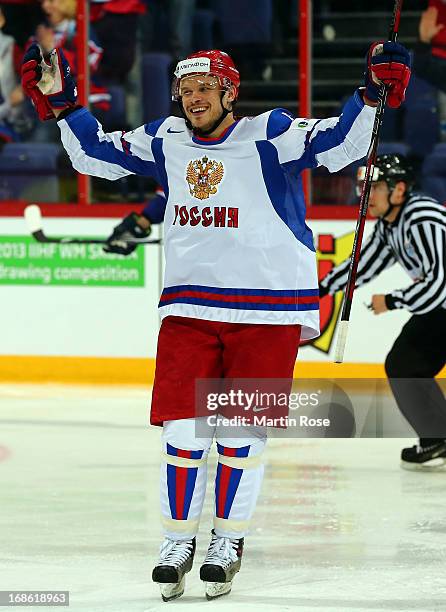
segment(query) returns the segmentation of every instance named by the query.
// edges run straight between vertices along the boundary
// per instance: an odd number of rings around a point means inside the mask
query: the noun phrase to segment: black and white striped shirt
[[[414,282],[406,288],[392,291],[389,300],[394,308],[404,308],[415,314],[425,314],[439,307],[446,308],[446,207],[435,200],[421,194],[412,193],[395,221],[390,223],[378,218],[373,232],[361,250],[356,286],[360,286],[376,277],[380,272],[398,262],[405,270]],[[347,281],[350,259],[347,259],[332,270],[321,282],[321,287],[327,288],[330,295],[344,288]]]

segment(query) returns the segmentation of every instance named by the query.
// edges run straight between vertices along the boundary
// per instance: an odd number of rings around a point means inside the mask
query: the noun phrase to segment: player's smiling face
[[[210,75],[194,75],[190,77],[184,77],[181,81],[179,93],[181,97],[184,110],[193,127],[203,130],[209,129],[219,118],[222,112],[222,90],[218,78]],[[225,92],[223,99],[223,103],[228,109],[233,98],[232,92]]]

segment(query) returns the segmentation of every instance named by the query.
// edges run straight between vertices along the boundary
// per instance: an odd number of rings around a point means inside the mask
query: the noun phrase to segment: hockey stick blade
[[[26,207],[24,211],[24,217],[29,231],[32,235],[41,231],[42,227],[42,218],[40,209],[37,205],[33,204]]]
[[[343,361],[344,354],[348,332],[348,328],[349,322],[348,320],[341,320],[339,324],[337,343],[335,351],[335,360],[334,358],[335,363],[342,363]]]
[[[36,204],[27,206],[23,214],[29,231],[35,240],[41,243],[64,244],[106,244],[108,240],[104,239],[83,238],[69,236],[61,237],[50,237],[45,234],[42,227],[42,217],[40,209]],[[153,245],[158,245],[162,243],[162,239],[154,239],[150,240],[146,239],[135,239],[124,241],[132,244]]]

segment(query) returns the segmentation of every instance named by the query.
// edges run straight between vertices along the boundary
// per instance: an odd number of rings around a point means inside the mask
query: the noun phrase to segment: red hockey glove
[[[25,92],[32,100],[41,120],[47,120],[55,117],[53,110],[62,110],[75,107],[77,99],[77,91],[70,67],[61,49],[55,49],[50,53],[48,63],[43,57],[41,49],[37,44],[33,44],[28,50],[24,58],[22,68],[22,85]]]
[[[21,82],[24,93],[31,99],[41,121],[44,121],[55,118],[55,116],[45,96],[37,85],[42,79],[42,68],[41,64],[44,60],[42,55],[41,48],[36,44],[32,44],[25,54],[23,59],[21,71]]]
[[[405,93],[410,79],[411,71],[411,60],[409,52],[401,45],[395,42],[375,42],[371,46],[367,55],[366,62],[365,85],[366,85],[365,96],[369,101],[376,102],[378,99],[378,94],[381,83],[384,83],[388,88],[387,105],[392,108],[397,108],[401,105],[405,98]]]

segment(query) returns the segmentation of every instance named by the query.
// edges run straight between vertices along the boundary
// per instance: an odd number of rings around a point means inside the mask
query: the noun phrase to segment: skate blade
[[[212,600],[225,595],[230,594],[232,586],[232,581],[230,582],[223,583],[211,582],[206,582],[206,589],[205,591],[207,600]]]
[[[446,471],[446,458],[438,457],[422,463],[416,463],[401,461],[401,467],[406,470],[410,471],[429,472],[437,472]]]
[[[162,598],[164,602],[167,602],[178,598],[182,596],[184,592],[185,588],[185,575],[179,583],[159,583]]]

